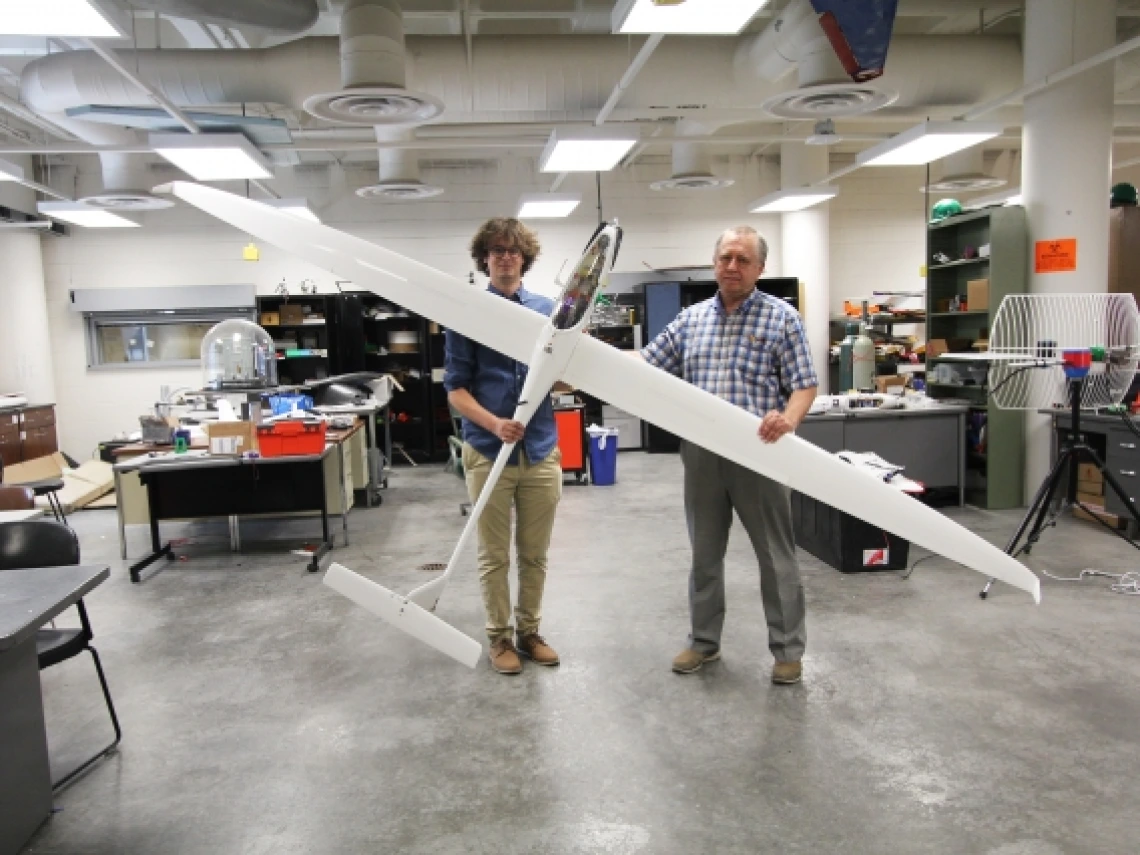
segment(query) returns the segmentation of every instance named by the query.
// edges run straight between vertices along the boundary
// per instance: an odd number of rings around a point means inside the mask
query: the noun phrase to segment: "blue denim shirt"
[[[447,392],[466,388],[480,405],[500,418],[512,418],[528,372],[527,366],[448,329],[446,339],[444,386]],[[519,447],[525,449],[528,460],[535,463],[542,461],[552,452],[557,443],[557,433],[551,400],[548,394],[527,425],[523,440],[515,449],[509,461],[510,466],[518,463]],[[497,455],[503,443],[496,435],[463,418],[463,439],[482,455],[492,459]],[[490,292],[519,303],[525,307],[546,316],[551,314],[555,303],[548,298],[520,288],[513,297],[507,297],[490,286]]]

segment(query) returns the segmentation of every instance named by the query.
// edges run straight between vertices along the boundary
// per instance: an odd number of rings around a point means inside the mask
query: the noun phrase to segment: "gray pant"
[[[761,591],[769,632],[769,648],[777,661],[799,661],[806,646],[805,601],[795,550],[789,489],[744,467],[723,458],[689,442],[681,442],[681,456],[684,467],[684,503],[692,551],[692,563],[690,579],[691,649],[708,654],[719,649],[726,608],[725,599],[724,562],[734,508],[751,540],[760,568]]]

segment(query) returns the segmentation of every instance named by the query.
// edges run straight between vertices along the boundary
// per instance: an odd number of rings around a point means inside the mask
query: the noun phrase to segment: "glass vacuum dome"
[[[231,319],[217,324],[202,338],[201,353],[205,388],[216,390],[233,389],[237,390],[270,388],[278,386],[275,344],[269,334],[259,326],[247,320]]]

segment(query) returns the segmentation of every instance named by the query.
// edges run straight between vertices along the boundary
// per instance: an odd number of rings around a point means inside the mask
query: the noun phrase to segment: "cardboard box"
[[[1115,515],[1100,510],[1095,506],[1090,505],[1090,509],[1094,512],[1090,514],[1078,507],[1073,508],[1073,516],[1077,518],[1094,522],[1100,521],[1112,528],[1118,530],[1124,528],[1126,524],[1124,519]]]
[[[898,394],[902,394],[907,384],[907,377],[902,375],[883,375],[874,378],[876,392],[881,393]]]
[[[1105,497],[1101,494],[1091,494],[1079,491],[1076,498],[1078,503],[1086,505],[1099,511],[1103,511],[1104,507]]]
[[[1078,493],[1097,497],[1098,500],[1103,498],[1105,491],[1103,481],[1085,480],[1078,480]]]
[[[26,461],[5,466],[3,470],[3,484],[22,484],[51,479],[61,478],[64,471],[69,469],[66,459],[59,451],[50,455]]]
[[[946,339],[930,339],[926,345],[926,355],[927,359],[932,359],[950,352],[949,343]]]
[[[967,281],[967,292],[966,299],[970,311],[988,310],[989,306],[989,279],[980,279]]]
[[[290,304],[286,303],[279,307],[279,322],[282,324],[302,324],[304,320],[304,316],[303,307],[298,304]]]
[[[275,326],[280,325],[281,321],[280,312],[268,311],[266,312],[262,312],[260,316],[260,326]]]
[[[248,421],[228,421],[226,422],[213,422],[205,424],[209,454],[228,455],[234,456],[257,450],[255,425]]]
[[[1103,475],[1096,465],[1091,463],[1086,463],[1078,465],[1078,477],[1079,481],[1094,481],[1103,483]]]

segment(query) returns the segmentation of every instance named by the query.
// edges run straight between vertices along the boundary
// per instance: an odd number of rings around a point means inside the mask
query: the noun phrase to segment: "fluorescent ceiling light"
[[[1000,135],[1004,130],[1004,126],[996,123],[972,123],[957,121],[953,122],[925,122],[857,154],[857,163],[861,166],[890,166],[926,164],[963,150]]]
[[[310,208],[307,200],[303,198],[288,198],[286,199],[272,199],[264,200],[264,203],[270,206],[290,213],[300,218],[319,223],[321,222],[320,218]]]
[[[0,182],[23,182],[25,175],[24,170],[18,165],[4,160],[0,160]]]
[[[1023,202],[1021,188],[1012,188],[1000,192],[973,199],[965,204],[964,208],[974,210],[997,205],[1021,205]]]
[[[92,207],[80,202],[41,202],[36,205],[39,212],[52,218],[88,228],[128,228],[139,227],[139,224],[120,216],[107,211]]]
[[[520,198],[518,219],[551,218],[566,217],[575,210],[581,201],[581,195],[576,194],[543,193],[523,194]]]
[[[828,201],[838,195],[839,189],[833,186],[816,186],[814,187],[802,187],[778,191],[767,195],[748,205],[751,213],[778,213],[799,211],[823,202]]]
[[[553,131],[540,159],[540,172],[551,172],[608,171],[614,168],[636,143],[638,138],[636,133],[599,127],[585,127]]]
[[[217,181],[272,178],[273,174],[265,157],[246,137],[240,134],[174,134],[150,134],[150,144],[154,151],[178,167],[198,181]]]
[[[99,0],[0,0],[0,35],[57,37],[120,38],[126,36],[114,10]]]
[[[622,0],[614,8],[611,24],[613,33],[632,34],[643,33],[736,35],[745,27],[757,12],[767,4],[768,0],[681,0],[666,2],[659,0]]]

